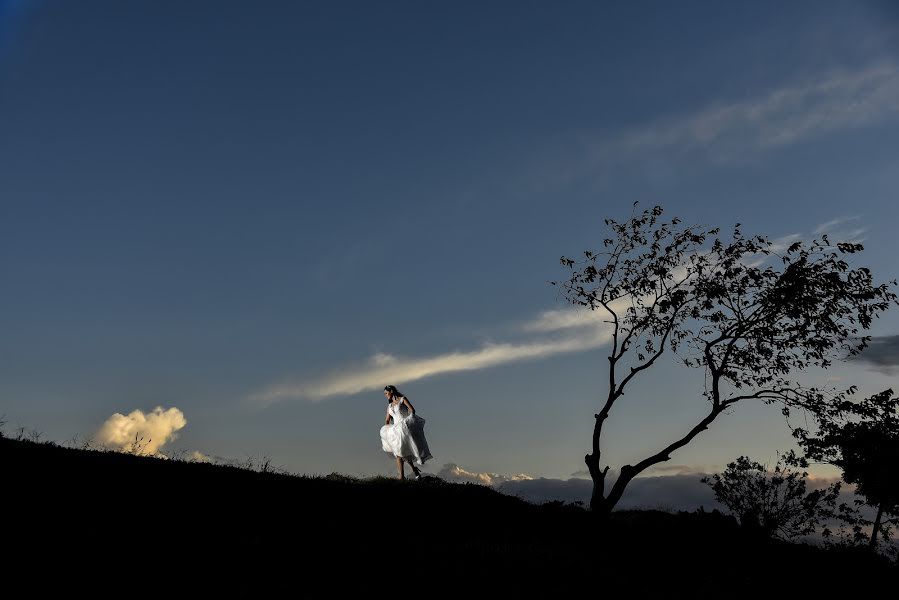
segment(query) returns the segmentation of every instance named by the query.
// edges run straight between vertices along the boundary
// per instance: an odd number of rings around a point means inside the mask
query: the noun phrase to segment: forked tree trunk
[[[605,490],[605,479],[608,469],[602,470],[599,469],[599,460],[598,456],[588,454],[585,458],[593,483],[593,487],[590,502],[590,509],[600,523],[604,523],[608,521],[611,510],[604,494]]]
[[[600,523],[608,520],[610,514],[620,500],[627,486],[635,477],[648,468],[656,464],[670,460],[671,453],[687,444],[700,432],[706,430],[711,423],[724,410],[724,406],[717,401],[710,413],[687,433],[684,437],[670,444],[663,450],[641,461],[636,465],[623,465],[610,492],[605,496],[605,477],[610,467],[600,470],[599,438],[602,422],[606,417],[604,413],[597,414],[593,440],[593,452],[585,456],[585,461],[593,482],[593,487],[590,504],[590,508]],[[717,378],[713,383],[717,399]]]
[[[605,469],[600,469],[600,439],[603,423],[607,417],[608,409],[611,405],[611,399],[602,411],[594,415],[595,420],[592,438],[592,452],[586,455],[584,459],[593,483],[593,487],[589,506],[598,523],[603,524],[607,521],[612,508],[606,500],[605,495],[605,478],[609,469],[608,465]]]

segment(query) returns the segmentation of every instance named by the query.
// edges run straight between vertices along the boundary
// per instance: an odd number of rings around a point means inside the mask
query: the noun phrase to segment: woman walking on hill
[[[421,472],[414,464],[422,465],[427,460],[432,458],[424,433],[425,420],[417,415],[414,408],[407,398],[399,392],[395,386],[387,385],[384,390],[388,405],[385,420],[385,424],[380,431],[383,450],[395,456],[400,479],[405,479],[404,463],[408,462],[412,468],[416,480],[421,478]]]

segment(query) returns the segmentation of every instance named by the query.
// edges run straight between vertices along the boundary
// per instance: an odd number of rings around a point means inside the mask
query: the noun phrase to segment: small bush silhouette
[[[788,540],[814,533],[827,520],[835,516],[836,502],[840,489],[840,483],[806,493],[807,472],[791,471],[785,464],[792,455],[781,457],[771,472],[763,465],[743,456],[728,464],[724,473],[705,477],[701,480],[712,488],[718,501],[729,509],[738,519],[744,529],[762,537],[776,537]]]

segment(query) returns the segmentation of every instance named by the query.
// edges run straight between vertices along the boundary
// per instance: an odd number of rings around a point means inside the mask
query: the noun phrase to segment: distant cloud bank
[[[174,407],[167,409],[158,407],[147,413],[136,409],[127,415],[116,413],[109,417],[97,432],[95,439],[102,444],[121,450],[128,450],[134,447],[136,441],[140,447],[141,453],[149,455],[155,454],[166,444],[176,439],[178,432],[186,426],[187,421],[182,411]]]
[[[617,508],[622,509],[660,509],[676,511],[694,511],[701,507],[707,510],[719,509],[726,512],[727,508],[718,503],[711,488],[700,479],[707,474],[702,467],[683,465],[660,465],[648,473],[671,473],[666,475],[651,474],[633,479],[628,486]],[[498,491],[538,504],[550,501],[581,502],[588,505],[592,491],[592,481],[585,471],[577,471],[570,479],[535,478],[525,474],[509,476],[493,473],[480,473],[467,470],[453,463],[448,463],[436,474],[447,481],[475,483],[489,485]],[[809,478],[807,490],[821,489],[839,480],[831,478]],[[851,503],[854,498],[850,486],[844,486],[840,501]],[[607,480],[607,490],[617,478],[617,472],[610,471]],[[711,472],[721,470],[714,467]]]
[[[487,484],[498,491],[538,504],[549,501],[578,502],[589,504],[593,483],[585,471],[576,472],[570,479],[535,478],[525,474],[507,476],[495,473],[481,473],[467,470],[454,463],[448,463],[436,475],[450,482]],[[704,474],[691,467],[677,465],[670,468],[672,475],[639,477],[631,481],[618,508],[657,508],[692,511],[702,506],[708,510],[724,508],[716,502],[712,490],[699,480]],[[617,477],[617,473],[611,470],[606,484],[611,485]]]
[[[853,360],[867,364],[873,370],[889,376],[899,375],[899,335],[890,335],[892,336],[873,337],[869,343],[869,346]]]
[[[534,479],[526,474],[507,476],[494,473],[482,472],[475,472],[466,470],[454,463],[447,463],[437,474],[437,476],[447,481],[459,483],[475,483],[493,486],[501,485],[505,483],[516,481],[526,481]]]

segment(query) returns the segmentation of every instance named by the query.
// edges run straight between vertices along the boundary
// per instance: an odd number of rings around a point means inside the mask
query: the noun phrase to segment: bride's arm
[[[415,414],[415,410],[414,408],[407,398],[404,396],[403,398],[403,402],[409,409],[413,415]]]
[[[389,425],[392,418],[391,414],[390,416],[390,411],[388,406],[387,413],[385,419],[385,425]]]

